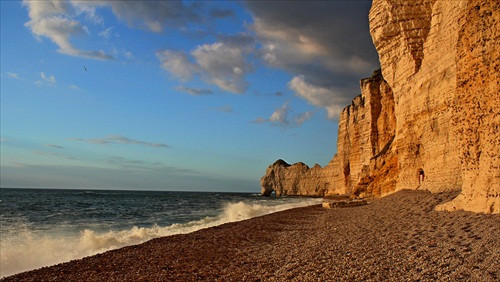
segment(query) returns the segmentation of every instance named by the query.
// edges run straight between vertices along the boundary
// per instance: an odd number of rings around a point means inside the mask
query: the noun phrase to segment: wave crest
[[[34,233],[24,226],[16,232],[9,232],[7,237],[2,236],[1,240],[0,277],[6,276],[21,272],[88,256],[125,246],[139,244],[155,238],[178,234],[190,233],[204,228],[208,228],[226,223],[239,221],[293,208],[312,205],[320,203],[320,199],[297,199],[283,202],[265,201],[257,202],[244,202],[226,203],[218,216],[212,216],[185,223],[174,224],[163,227],[156,225],[147,228],[134,226],[125,230],[112,230],[102,233],[87,229],[76,235],[71,236],[59,234],[54,235]]]

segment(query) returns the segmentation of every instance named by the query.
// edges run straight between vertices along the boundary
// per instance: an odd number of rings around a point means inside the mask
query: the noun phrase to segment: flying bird
[[[83,67],[86,72],[87,70],[87,69],[84,65]]]

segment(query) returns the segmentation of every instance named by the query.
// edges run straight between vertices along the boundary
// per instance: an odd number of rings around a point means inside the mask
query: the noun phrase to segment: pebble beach
[[[434,207],[455,197],[459,191],[434,194],[426,191],[403,190],[385,197],[371,200],[368,205],[348,208],[324,209],[319,205],[289,210],[234,223],[230,223],[185,234],[154,239],[139,245],[130,246],[89,257],[2,278],[0,281],[437,281],[500,281],[500,215],[480,214],[462,211],[446,212],[435,212]]]

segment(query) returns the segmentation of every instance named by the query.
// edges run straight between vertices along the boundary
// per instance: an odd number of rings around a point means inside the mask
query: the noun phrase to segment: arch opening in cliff
[[[275,190],[273,189],[264,189],[266,190],[262,191],[261,196],[268,197],[277,197],[277,194]]]

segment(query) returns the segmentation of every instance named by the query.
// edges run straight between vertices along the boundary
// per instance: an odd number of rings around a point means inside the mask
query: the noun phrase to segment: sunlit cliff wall
[[[290,165],[282,160],[277,161],[267,169],[265,176],[261,179],[262,193],[268,196],[273,190],[279,195],[322,196],[329,195],[351,193],[363,194],[370,193],[380,196],[395,190],[395,181],[388,179],[378,181],[388,185],[373,186],[367,185],[357,189],[360,178],[366,176],[373,168],[388,167],[386,162],[387,156],[395,156],[389,152],[395,133],[394,100],[392,90],[384,80],[380,71],[377,71],[369,78],[360,81],[361,94],[354,99],[351,104],[345,108],[340,115],[337,148],[337,153],[327,166],[321,168],[318,164],[311,168],[302,163]],[[393,158],[390,163],[395,163]]]
[[[456,55],[457,60],[456,81],[456,90],[454,98],[449,105],[453,114],[451,122],[452,132],[458,140],[459,154],[463,181],[461,194],[454,200],[437,208],[441,210],[450,210],[461,209],[478,212],[500,213],[500,1],[481,0],[469,2],[463,14],[458,20],[459,28]]]
[[[349,194],[359,196],[382,196],[401,189],[424,189],[434,192],[462,189],[462,193],[451,202],[437,207],[441,210],[463,209],[479,212],[500,213],[500,6],[500,2],[483,0],[457,1],[427,0],[374,0],[370,13],[370,28],[373,41],[380,58],[381,72],[361,81],[361,94],[340,114],[337,153],[329,164],[323,168],[316,166],[311,169],[300,163],[300,170],[283,162],[276,163],[269,167],[261,182],[264,195],[274,190],[281,195],[310,195]]]

